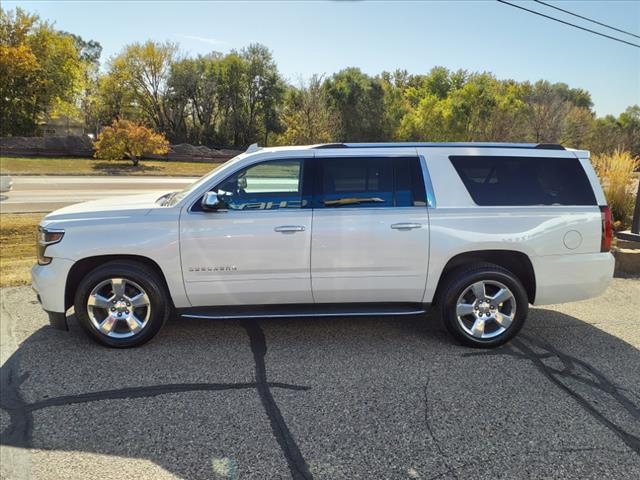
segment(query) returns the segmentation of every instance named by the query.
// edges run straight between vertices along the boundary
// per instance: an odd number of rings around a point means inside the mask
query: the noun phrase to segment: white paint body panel
[[[426,207],[406,207],[402,208],[368,208],[322,209],[314,211],[311,268],[314,301],[320,303],[361,302],[422,302],[428,266],[429,220]],[[417,223],[423,227],[409,230],[397,230],[390,227],[397,223]]]
[[[312,303],[312,298],[309,268],[311,239],[311,210],[292,209],[288,210],[257,210],[183,214],[180,222],[181,252],[185,287],[192,306],[272,304],[293,303]],[[291,233],[276,232],[274,228],[285,225],[303,226],[305,230]],[[230,267],[230,270],[209,271],[209,267]]]
[[[604,195],[588,159],[588,152],[574,151],[497,148],[482,146],[465,148],[386,146],[378,148],[312,149],[308,147],[270,148],[239,156],[200,180],[176,206],[164,207],[155,202],[160,194],[118,198],[75,205],[49,214],[41,224],[66,231],[62,242],[48,247],[45,255],[55,258],[51,265],[33,268],[33,279],[46,311],[64,312],[64,287],[69,270],[78,260],[101,255],[137,255],[154,261],[163,272],[175,307],[253,304],[351,302],[432,302],[444,265],[458,254],[480,250],[510,250],[525,253],[532,263],[536,279],[536,304],[556,303],[584,298],[602,293],[613,275],[613,257],[608,253],[600,253],[601,215],[598,207],[477,207],[448,159],[448,155],[502,155],[564,157],[579,158],[592,185],[598,204],[605,205]],[[237,170],[261,161],[296,157],[351,156],[358,155],[423,155],[436,199],[432,207],[311,209],[268,211],[237,211],[209,213],[190,213],[188,208],[206,192]],[[303,225],[306,230],[290,234],[275,233],[274,228],[283,225]],[[421,228],[407,231],[390,229],[392,223],[421,223]],[[237,267],[223,271],[207,270],[219,266]]]

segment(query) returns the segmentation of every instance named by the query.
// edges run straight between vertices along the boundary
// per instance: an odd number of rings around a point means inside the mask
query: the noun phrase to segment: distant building
[[[75,136],[80,136],[84,134],[86,129],[85,128],[84,122],[81,121],[68,116],[59,116],[55,118],[49,118],[38,126],[38,134],[47,137],[57,137],[74,135]]]

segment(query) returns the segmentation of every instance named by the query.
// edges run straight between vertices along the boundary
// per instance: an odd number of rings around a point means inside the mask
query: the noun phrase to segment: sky
[[[472,71],[490,71],[499,78],[532,81],[543,79],[585,89],[590,92],[598,115],[617,115],[633,104],[640,104],[640,49],[581,31],[491,0],[463,1],[361,1],[354,2],[294,1],[215,2],[211,1],[19,1],[3,0],[3,8],[11,9],[18,6],[53,23],[56,27],[100,42],[103,47],[102,62],[121,51],[126,44],[150,40],[178,42],[183,55],[205,54],[213,50],[225,53],[259,41],[271,50],[281,73],[290,83],[297,84],[315,73],[328,75],[352,65],[373,76],[385,70],[405,69],[413,74],[426,73],[435,66]],[[569,1],[547,0],[551,4],[624,30],[640,34],[640,1]],[[602,28],[528,0],[517,4],[639,44],[640,39]]]

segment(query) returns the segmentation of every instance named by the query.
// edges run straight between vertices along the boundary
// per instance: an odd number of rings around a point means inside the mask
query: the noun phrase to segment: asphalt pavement
[[[188,177],[169,177],[103,176],[13,176],[13,190],[0,196],[0,213],[16,213],[49,212],[62,207],[80,202],[110,197],[148,193],[155,190],[161,193],[174,190],[181,190],[197,179]]]
[[[239,321],[171,320],[154,340],[139,349],[109,350],[86,339],[73,319],[68,333],[51,329],[28,286],[1,290],[2,358],[0,423],[3,479],[167,479],[269,479],[292,478],[341,479],[493,479],[497,478],[640,479],[640,313],[640,279],[616,279],[602,297],[566,305],[531,309],[527,326],[511,344],[493,351],[476,350],[455,345],[433,316],[408,318],[336,318]]]

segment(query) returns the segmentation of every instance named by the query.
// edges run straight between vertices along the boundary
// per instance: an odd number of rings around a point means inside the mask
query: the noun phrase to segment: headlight
[[[50,264],[53,258],[44,256],[47,246],[60,242],[64,235],[64,230],[56,229],[49,229],[39,226],[38,225],[37,236],[37,252],[38,264],[45,265]]]

